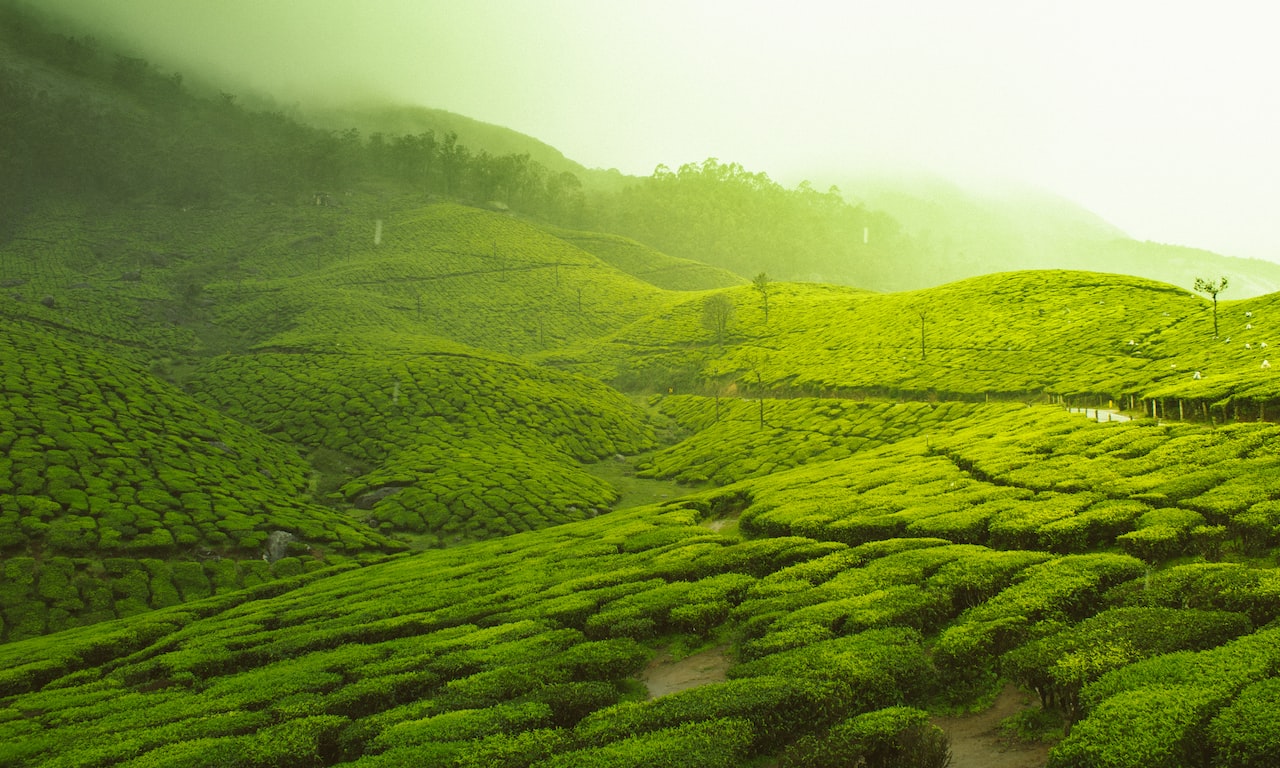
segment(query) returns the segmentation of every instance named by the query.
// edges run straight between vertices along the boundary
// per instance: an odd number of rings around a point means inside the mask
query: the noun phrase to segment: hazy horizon
[[[1241,4],[1217,4],[1212,13],[1145,3],[906,2],[894,4],[738,3],[729,14],[718,3],[657,0],[640,5],[582,0],[483,1],[464,4],[410,0],[183,0],[44,0],[41,4],[137,44],[158,60],[304,105],[372,98],[444,109],[530,134],[585,165],[647,176],[656,167],[719,157],[792,184],[806,177],[821,187],[853,176],[896,170],[937,174],[962,183],[1012,181],[1056,192],[1102,217],[1134,237],[1280,262],[1280,237],[1270,226],[1280,170],[1280,100],[1265,81],[1280,63],[1263,10]]]

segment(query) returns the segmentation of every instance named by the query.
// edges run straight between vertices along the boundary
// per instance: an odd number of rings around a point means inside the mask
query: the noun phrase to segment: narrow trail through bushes
[[[1038,742],[1011,741],[999,733],[999,724],[1006,718],[1037,706],[1034,696],[1020,691],[1010,683],[1000,693],[991,707],[983,712],[955,717],[935,717],[932,722],[949,735],[952,760],[949,768],[1044,768],[1048,761],[1049,745]]]

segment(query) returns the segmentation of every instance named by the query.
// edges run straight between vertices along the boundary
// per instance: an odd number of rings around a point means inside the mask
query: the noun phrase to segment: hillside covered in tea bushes
[[[663,172],[629,192],[624,179],[593,193],[551,154],[554,168],[433,133],[361,137],[246,108],[96,42],[11,24],[4,30],[0,88],[20,108],[0,115],[0,160],[17,169],[0,226],[0,766],[500,766],[513,767],[946,766],[949,735],[935,723],[983,709],[1012,685],[1037,702],[1004,722],[1001,733],[1044,744],[1050,768],[1231,768],[1280,764],[1280,392],[1269,355],[1280,339],[1278,295],[1211,299],[1181,284],[1077,270],[1010,271],[899,293],[770,278],[765,257],[804,253],[796,274],[821,272],[820,249],[853,259],[841,274],[886,278],[913,240],[887,216],[719,162]],[[649,683],[664,666],[705,656],[716,670],[669,692]],[[8,21],[31,18],[2,3]],[[96,155],[123,136],[118,155]]]
[[[1271,759],[1267,711],[1274,659],[1277,458],[1265,358],[1270,298],[1219,303],[1220,338],[1213,339],[1210,302],[1176,286],[1081,272],[1010,273],[902,295],[778,281],[679,291],[644,281],[638,245],[539,228],[504,214],[446,203],[384,211],[379,239],[358,192],[344,208],[228,206],[164,237],[162,257],[139,257],[171,210],[99,217],[46,219],[104,258],[78,261],[72,248],[4,252],[19,280],[5,300],[6,479],[0,699],[0,755],[11,765],[652,765],[835,764],[859,753],[919,766],[946,753],[928,714],[976,706],[1007,680],[1038,694],[1037,738],[1059,739],[1049,765],[1234,765]],[[710,649],[729,658],[725,679],[649,699],[642,678],[655,656]],[[667,500],[622,509],[601,460],[667,488]],[[1064,401],[1129,408],[1134,421],[1103,423],[1066,410]],[[722,335],[707,323],[705,306],[726,295],[734,311]],[[630,248],[631,261],[596,254]]]

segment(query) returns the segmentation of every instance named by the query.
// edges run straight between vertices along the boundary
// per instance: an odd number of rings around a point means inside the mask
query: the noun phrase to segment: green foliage
[[[813,279],[885,288],[899,285],[886,266],[907,243],[896,222],[884,214],[846,203],[835,188],[823,193],[806,183],[788,191],[763,173],[751,173],[738,164],[709,159],[701,163],[689,163],[673,171],[661,165],[652,175],[599,202],[595,227],[637,239],[675,256],[694,259],[749,276],[767,267],[784,279]],[[875,231],[874,243],[864,243],[864,227]]]
[[[934,650],[935,663],[957,682],[971,681],[987,669],[997,657],[1023,643],[1044,627],[1080,619],[1094,614],[1102,607],[1102,594],[1112,586],[1140,575],[1144,569],[1140,562],[1126,555],[1101,555],[1069,556],[1030,566],[1019,581],[984,603],[968,610],[956,622],[941,633]]]
[[[1156,765],[1183,766],[1204,765],[1208,756],[1205,724],[1214,711],[1224,703],[1223,694],[1212,689],[1185,685],[1152,686],[1118,695],[1108,700],[1090,717],[1073,728],[1071,734],[1051,751],[1048,768],[1080,768],[1103,765],[1119,768],[1137,768]]]
[[[739,765],[747,755],[752,736],[750,723],[735,719],[720,719],[703,722],[691,723],[622,740],[609,745],[567,752],[550,759],[532,763],[537,768],[567,768],[579,766],[598,766],[602,768],[728,768]]]
[[[941,765],[947,745],[916,706],[963,701],[1000,673],[1033,686],[1076,727],[1053,755],[1054,765],[1255,765],[1274,763],[1276,634],[1280,587],[1269,555],[1280,539],[1280,426],[1221,422],[1273,414],[1277,384],[1258,366],[1276,297],[1224,305],[1227,342],[1205,343],[1206,303],[1170,285],[1073,271],[999,274],[905,295],[769,280],[780,254],[807,280],[830,275],[886,286],[885,258],[909,246],[891,220],[805,186],[787,191],[760,174],[708,160],[590,199],[576,177],[521,156],[480,151],[445,131],[371,135],[321,131],[195,94],[145,61],[12,21],[24,13],[4,8],[0,28],[13,57],[57,83],[64,73],[97,95],[101,108],[33,88],[28,76],[0,77],[15,172],[0,194],[0,282],[0,578],[0,763],[7,765],[674,765]],[[640,702],[654,649],[715,646],[734,661],[725,679]],[[651,450],[634,467],[645,480],[715,486],[615,512],[616,491],[582,465]],[[1100,425],[1044,400],[1116,401],[1164,418]],[[559,228],[448,201],[423,205],[423,194],[467,198],[573,226],[600,225],[644,240]],[[704,328],[703,307],[724,300],[737,314]],[[278,529],[296,538],[265,562],[267,538]],[[396,535],[424,552],[390,559]],[[681,256],[721,260],[755,282]],[[613,387],[663,393],[642,404]]]
[[[942,730],[930,723],[928,713],[921,710],[904,707],[893,707],[869,712],[839,723],[821,735],[803,737],[785,751],[779,764],[783,768],[841,768],[852,764],[872,768],[945,768],[950,762],[949,739]]]
[[[1210,724],[1209,738],[1214,747],[1211,763],[1216,768],[1229,766],[1241,768],[1259,768],[1276,764],[1280,759],[1280,679],[1270,678],[1247,686],[1235,700],[1221,710]]]
[[[1044,706],[1060,709],[1069,725],[1079,716],[1079,695],[1083,688],[1106,673],[1145,658],[1176,651],[1213,648],[1252,630],[1250,622],[1242,614],[1161,608],[1121,608],[1101,612],[1069,628],[1031,642],[1004,655],[1001,661],[1002,671],[1023,685],[1037,692]]]
[[[616,496],[612,488],[584,472],[579,463],[621,453],[633,453],[647,446],[652,437],[639,411],[618,394],[592,381],[479,354],[460,356],[453,350],[426,347],[414,354],[261,354],[248,358],[221,358],[199,375],[196,386],[204,399],[311,448],[321,448],[350,457],[351,465],[374,468],[357,476],[350,466],[338,480],[343,498],[370,512],[383,529],[432,534],[451,541],[502,536],[587,517],[609,506]],[[314,404],[333,407],[317,421]]]
[[[714,267],[700,261],[670,256],[628,238],[597,232],[575,231],[546,227],[549,232],[581,249],[590,253],[625,273],[667,290],[701,290],[722,288],[743,284],[743,278],[725,269]]]

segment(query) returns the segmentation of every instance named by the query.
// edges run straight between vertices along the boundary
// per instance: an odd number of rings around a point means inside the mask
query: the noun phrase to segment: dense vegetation
[[[475,176],[510,159],[427,136],[347,138],[190,90],[91,41],[6,25],[5,81],[19,108],[3,128],[26,140],[51,107],[94,111],[103,135],[155,139],[167,108],[186,141],[208,141],[221,184],[188,198],[156,160],[126,147],[100,165],[63,162],[51,146],[0,145],[4,163],[34,164],[0,241],[0,764],[17,766],[942,766],[948,738],[930,720],[987,701],[1004,683],[1038,693],[1053,766],[1273,766],[1280,759],[1280,405],[1269,363],[1276,295],[1213,305],[1184,286],[1067,270],[995,274],[927,290],[891,294],[776,280],[765,274],[764,254],[795,248],[841,250],[873,274],[893,223],[830,194],[714,163],[665,172],[618,196],[617,228],[635,238],[578,228],[600,213],[567,178]],[[643,680],[657,657],[709,652],[727,659],[724,678],[650,698]],[[688,258],[683,242],[732,255],[738,274]],[[1133,420],[1099,422],[1063,407],[1111,404]],[[624,486],[652,489],[646,505],[620,506]],[[273,155],[281,125],[302,142]]]

